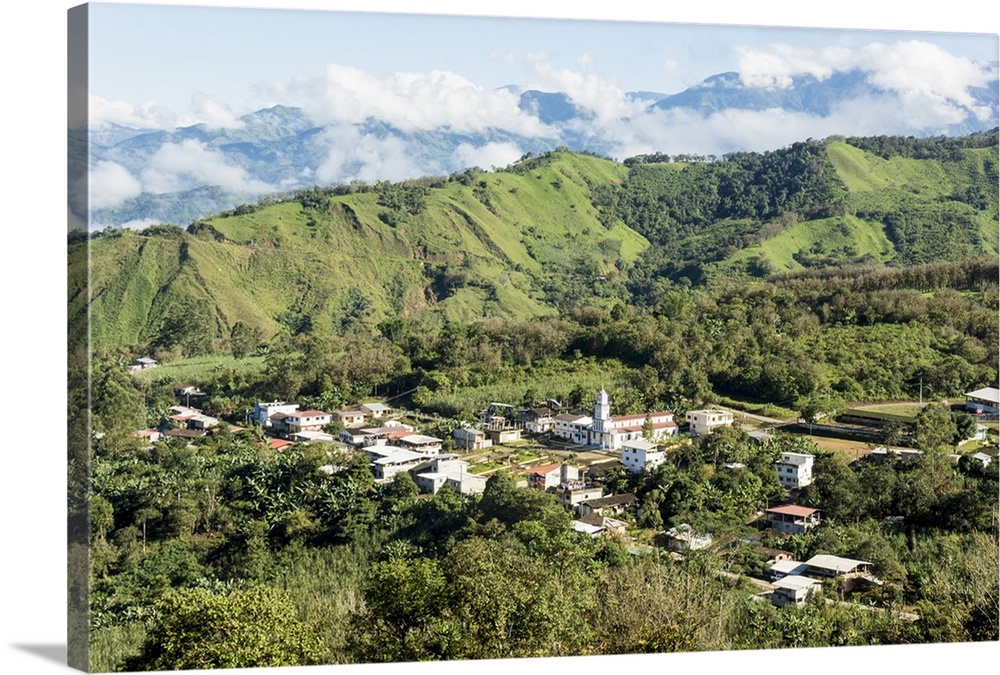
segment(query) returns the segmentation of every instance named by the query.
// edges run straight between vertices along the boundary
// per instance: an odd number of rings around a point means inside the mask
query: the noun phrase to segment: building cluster
[[[773,603],[778,606],[803,604],[822,589],[824,580],[834,579],[840,593],[851,593],[859,584],[868,583],[880,585],[881,581],[871,574],[872,562],[858,560],[825,554],[816,555],[804,562],[794,561],[789,554],[779,553],[777,557],[768,561],[773,590],[770,595]]]
[[[585,473],[578,468],[567,464],[552,463],[536,465],[528,471],[527,487],[551,493],[558,504],[574,515],[573,526],[574,530],[592,537],[623,535],[627,525],[621,518],[622,513],[635,504],[635,495],[630,493],[604,496],[602,487],[588,482]]]

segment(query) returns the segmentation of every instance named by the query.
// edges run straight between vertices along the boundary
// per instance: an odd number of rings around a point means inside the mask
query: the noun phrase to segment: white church
[[[643,430],[648,416],[652,426],[652,442],[678,434],[678,428],[671,411],[662,411],[636,415],[610,416],[611,402],[607,392],[602,388],[595,400],[593,416],[573,414],[563,414],[556,416],[553,430],[556,436],[577,444],[608,450],[618,450],[627,441],[643,438]]]

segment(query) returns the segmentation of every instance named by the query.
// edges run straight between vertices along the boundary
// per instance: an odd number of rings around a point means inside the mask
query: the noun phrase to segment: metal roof
[[[822,583],[820,581],[803,576],[791,575],[782,578],[773,582],[772,585],[776,588],[783,588],[791,590],[797,590],[806,589]]]
[[[1000,404],[1000,389],[991,387],[986,387],[965,394],[965,397],[983,400],[996,404]]]
[[[814,556],[805,562],[807,566],[836,571],[839,574],[844,574],[852,571],[861,565],[871,565],[871,562],[857,560],[831,555],[822,554]]]

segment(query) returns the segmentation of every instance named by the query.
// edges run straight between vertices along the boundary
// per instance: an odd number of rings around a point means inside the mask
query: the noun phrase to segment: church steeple
[[[593,430],[598,433],[605,433],[605,423],[611,420],[610,411],[610,398],[606,391],[602,387],[595,400],[593,419]]]

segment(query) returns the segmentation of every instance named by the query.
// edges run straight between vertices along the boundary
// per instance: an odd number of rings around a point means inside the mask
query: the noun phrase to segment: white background
[[[65,670],[65,372],[66,10],[79,3],[37,0],[4,5],[0,44],[3,54],[2,143],[0,150],[5,185],[0,220],[3,232],[2,291],[2,417],[0,421],[2,494],[2,634],[0,638],[0,673],[57,673]],[[203,4],[232,6],[389,11],[493,15],[923,30],[998,33],[996,3],[965,0],[935,3],[887,3],[853,0],[825,3],[777,1],[759,3],[710,0],[654,7],[643,1],[507,1],[498,6],[442,0],[426,0],[413,4],[376,0],[366,2],[289,0],[227,2],[215,0]],[[962,645],[826,649],[820,650],[577,658],[556,663],[551,660],[441,664],[433,666],[352,666],[281,669],[281,673],[463,673],[472,668],[501,672],[512,668],[535,674],[566,667],[597,672],[619,669],[751,672],[865,673],[888,667],[895,672],[921,673],[960,670],[991,672],[1000,661],[1000,642]],[[231,673],[271,673],[275,670],[235,670]],[[163,0],[159,4],[197,4]]]

